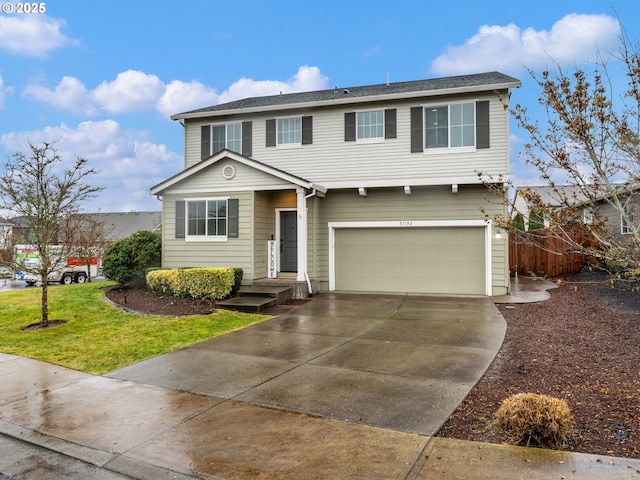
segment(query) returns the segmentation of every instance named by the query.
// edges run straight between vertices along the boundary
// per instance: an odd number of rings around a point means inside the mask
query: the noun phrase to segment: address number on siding
[[[410,221],[404,220],[399,222],[400,226],[413,226],[413,221]]]

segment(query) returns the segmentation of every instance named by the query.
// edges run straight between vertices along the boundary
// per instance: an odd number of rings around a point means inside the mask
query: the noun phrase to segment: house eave
[[[164,191],[171,188],[178,183],[185,180],[193,175],[214,164],[226,158],[236,161],[250,167],[268,174],[285,181],[293,185],[310,190],[314,189],[326,194],[327,189],[323,186],[318,184],[301,178],[286,172],[228,150],[224,150],[210,157],[187,169],[182,171],[157,185],[149,189],[149,194],[158,196],[162,195]]]

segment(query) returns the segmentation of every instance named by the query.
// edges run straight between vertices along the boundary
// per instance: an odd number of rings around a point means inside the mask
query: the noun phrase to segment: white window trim
[[[385,110],[387,109],[381,108],[383,109],[377,108],[379,109],[373,109],[359,110],[355,111],[355,130],[356,144],[367,144],[384,143],[386,131],[385,130]],[[382,125],[383,129],[381,137],[365,138],[360,139],[358,136],[358,113],[375,112],[379,112],[379,111],[383,112],[383,120]]]
[[[276,146],[275,144],[276,149],[283,149],[302,148],[302,115],[299,116],[294,116],[276,117],[276,126],[275,124],[276,129],[275,133],[276,137]],[[296,119],[296,118],[300,120],[300,142],[292,143],[280,144],[278,140],[279,138],[279,121],[282,120],[292,119]]]
[[[621,235],[629,235],[633,234],[633,226],[628,224],[628,223],[625,219],[625,214],[621,212],[620,216],[621,220]],[[631,217],[630,219],[628,214],[627,213],[627,218],[632,221],[635,220]]]
[[[228,242],[228,201],[231,197],[205,197],[203,198],[184,198],[185,204],[185,242]],[[188,222],[189,218],[188,213],[188,206],[189,202],[208,201],[213,201],[215,200],[225,200],[227,203],[227,235],[217,235],[213,236],[203,235],[188,235]]]
[[[448,220],[436,221],[408,220],[404,220],[387,221],[349,222],[328,222],[329,234],[329,291],[335,291],[335,230],[341,228],[408,228],[443,227],[485,227],[485,295],[492,296],[492,220]]]
[[[469,99],[465,100],[455,101],[444,103],[425,104],[421,105],[423,109],[422,115],[423,117],[423,153],[426,155],[436,155],[446,153],[458,153],[463,154],[477,152],[477,135],[476,110],[478,99]],[[425,114],[426,109],[442,107],[446,106],[449,115],[448,122],[448,142],[450,145],[450,126],[450,105],[473,104],[474,114],[474,145],[465,147],[450,147],[426,148],[426,125],[424,125],[426,115]]]

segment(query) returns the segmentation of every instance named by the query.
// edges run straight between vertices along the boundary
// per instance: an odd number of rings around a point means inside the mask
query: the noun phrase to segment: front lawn
[[[105,288],[114,284],[105,281],[61,286],[51,285],[49,289],[49,317],[51,321],[62,319],[67,320],[65,324],[42,330],[24,330],[20,328],[41,320],[41,287],[0,292],[0,352],[28,357],[92,374],[101,374],[219,335],[262,321],[266,316],[221,310],[213,314],[178,317],[135,314],[121,310],[104,299]]]

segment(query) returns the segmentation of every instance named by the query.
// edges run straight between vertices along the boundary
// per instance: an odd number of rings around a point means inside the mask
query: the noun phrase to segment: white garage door
[[[336,228],[335,233],[335,290],[351,291],[427,293],[440,294],[475,294],[484,295],[486,291],[485,228],[479,227],[415,227],[411,228]]]

